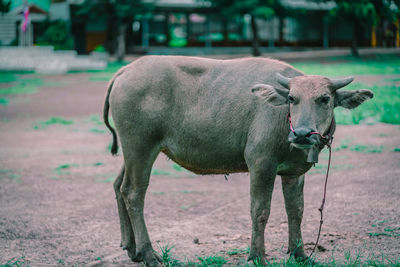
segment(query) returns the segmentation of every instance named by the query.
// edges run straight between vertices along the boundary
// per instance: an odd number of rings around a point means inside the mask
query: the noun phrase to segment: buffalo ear
[[[343,108],[351,109],[355,108],[367,100],[373,98],[373,94],[374,95],[372,91],[365,89],[361,89],[363,90],[342,91],[336,91],[335,94],[335,107],[340,106],[345,107]]]
[[[251,92],[258,97],[262,99],[275,106],[278,106],[283,105],[288,103],[287,101],[287,97],[289,93],[289,90],[283,89],[274,88],[273,86],[265,84],[258,84],[252,87]]]

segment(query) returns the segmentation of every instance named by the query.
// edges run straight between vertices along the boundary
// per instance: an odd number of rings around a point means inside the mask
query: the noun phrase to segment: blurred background
[[[254,56],[259,56],[264,52],[338,48],[349,47],[354,57],[359,54],[358,47],[376,47],[391,48],[400,47],[399,26],[400,0],[363,0],[357,1],[339,0],[208,0],[50,0],[0,0],[0,46],[21,46],[26,47],[51,46],[56,50],[74,50],[78,54],[89,54],[94,52],[101,58],[104,52],[122,61],[126,54],[245,54],[250,52]]]

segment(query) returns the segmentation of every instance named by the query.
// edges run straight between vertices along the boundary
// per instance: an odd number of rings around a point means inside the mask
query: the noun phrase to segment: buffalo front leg
[[[128,252],[129,257],[133,260],[135,260],[136,254],[136,250],[135,239],[132,228],[131,223],[121,192],[121,186],[125,172],[125,165],[123,164],[119,173],[113,185],[116,197],[119,217],[120,219],[121,243],[121,247]]]
[[[303,216],[304,204],[304,196],[303,192],[304,184],[304,175],[297,177],[286,177],[282,176],[282,187],[284,196],[286,212],[288,217],[289,239],[289,253],[297,259],[301,260],[305,260],[308,258],[304,252],[304,247],[302,239],[301,226]]]
[[[252,234],[250,253],[248,260],[261,261],[261,263],[265,263],[265,252],[264,235],[265,229],[270,213],[270,207],[276,172],[275,168],[272,167],[268,169],[250,171],[250,175],[251,183],[250,187],[251,203]]]

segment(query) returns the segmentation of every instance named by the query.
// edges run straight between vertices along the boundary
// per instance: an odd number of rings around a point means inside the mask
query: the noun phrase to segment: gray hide
[[[353,95],[342,95],[337,89],[349,83],[352,79],[337,81],[318,76],[306,76],[286,63],[266,58],[250,58],[230,60],[217,60],[189,57],[145,56],[121,69],[110,82],[104,109],[105,122],[114,135],[113,154],[117,152],[116,134],[108,122],[108,112],[110,107],[123,152],[124,165],[114,184],[121,224],[122,245],[133,261],[145,261],[148,266],[158,266],[160,259],[153,251],[143,217],[144,200],[152,166],[158,154],[162,152],[178,164],[198,174],[221,174],[250,171],[251,191],[252,238],[249,260],[263,259],[265,254],[264,231],[269,215],[272,192],[276,175],[282,176],[282,184],[289,225],[289,251],[297,258],[305,259],[300,226],[303,212],[303,194],[304,174],[313,165],[307,162],[307,155],[310,147],[318,143],[318,139],[308,140],[306,136],[300,145],[287,141],[290,131],[287,119],[290,106],[292,120],[299,134],[307,129],[326,133],[333,118],[333,108],[344,102],[356,102],[346,108],[353,108],[373,95],[369,90],[354,91]],[[289,87],[291,96],[288,103]]]

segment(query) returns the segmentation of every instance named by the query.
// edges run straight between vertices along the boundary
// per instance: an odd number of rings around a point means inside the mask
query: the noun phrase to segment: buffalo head
[[[288,137],[288,141],[295,147],[301,149],[307,149],[320,144],[322,135],[328,134],[334,118],[334,108],[340,106],[348,109],[352,109],[358,106],[366,100],[373,97],[372,91],[364,89],[363,90],[343,91],[339,89],[347,85],[353,81],[353,77],[337,79],[330,79],[326,77],[313,75],[306,75],[289,78],[277,73],[276,76],[277,82],[284,88],[275,88],[271,85],[259,84],[252,88],[252,92],[269,103],[275,106],[288,104],[289,106],[292,129]]]

